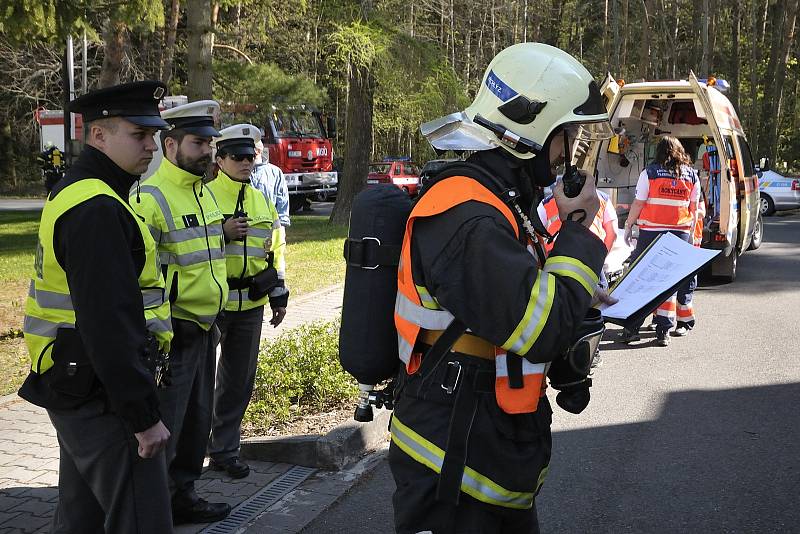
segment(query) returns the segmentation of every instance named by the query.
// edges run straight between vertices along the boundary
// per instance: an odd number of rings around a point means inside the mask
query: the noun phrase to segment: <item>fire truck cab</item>
[[[290,196],[290,212],[296,212],[302,208],[306,198],[322,194],[329,196],[335,195],[338,184],[338,174],[333,169],[333,154],[331,138],[335,137],[336,129],[334,117],[328,117],[327,124],[323,124],[320,111],[312,105],[297,105],[282,107],[272,106],[263,127],[265,150],[269,149],[269,162],[279,167],[284,172]]]
[[[597,186],[610,194],[622,228],[634,198],[638,177],[647,164],[653,160],[660,135],[672,135],[680,140],[699,174],[706,208],[702,247],[722,251],[712,263],[710,274],[725,281],[735,280],[738,256],[746,250],[760,247],[763,226],[759,209],[758,177],[744,131],[732,104],[723,93],[728,84],[722,80],[699,80],[691,72],[688,80],[643,82],[619,85],[609,74],[602,89],[616,135],[610,139],[595,143],[577,161],[578,167],[597,178]]]

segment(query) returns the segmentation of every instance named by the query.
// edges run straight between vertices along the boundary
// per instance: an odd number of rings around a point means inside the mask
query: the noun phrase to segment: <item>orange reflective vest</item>
[[[398,337],[399,356],[409,374],[413,374],[420,368],[422,353],[414,349],[422,330],[444,330],[455,319],[452,314],[440,306],[434,295],[429,292],[425,286],[417,284],[413,278],[411,247],[414,222],[418,218],[435,216],[465,202],[477,201],[492,205],[505,216],[518,239],[520,235],[518,225],[510,209],[493,193],[474,179],[463,176],[454,176],[437,183],[417,202],[408,219],[398,269],[398,289],[394,316]],[[534,364],[523,358],[522,363],[523,388],[510,388],[506,361],[507,353],[502,347],[494,346],[496,370],[495,392],[498,405],[509,414],[536,412],[540,396],[545,396],[547,364],[541,363]]]
[[[676,177],[672,172],[657,164],[650,164],[646,168],[649,184],[649,192],[648,197],[637,221],[640,229],[653,231],[674,230],[691,232],[693,223],[692,216],[690,210],[690,199],[692,190],[698,179],[696,171],[688,166],[682,166],[680,176]]]
[[[559,217],[558,208],[554,197],[551,196],[543,201],[543,205],[547,219],[543,222],[549,234],[554,236],[560,229],[562,224]],[[590,230],[602,240],[605,242],[606,232],[603,226],[603,220],[608,200],[601,195],[597,194],[600,201],[600,208],[594,218]],[[545,243],[546,252],[549,254],[554,245],[554,241]]]

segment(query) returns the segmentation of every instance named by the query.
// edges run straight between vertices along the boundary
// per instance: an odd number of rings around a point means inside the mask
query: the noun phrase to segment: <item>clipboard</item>
[[[713,258],[713,256],[705,261],[689,274],[682,278],[667,289],[657,294],[656,296],[644,303],[634,312],[625,318],[608,317],[604,316],[603,318],[605,322],[625,327],[639,325],[661,305],[666,300],[677,291],[679,287],[697,275]],[[664,233],[655,238],[628,268],[625,272],[609,289],[609,295],[613,296],[613,292],[626,278],[629,274],[633,272],[639,263],[650,251],[666,233]]]

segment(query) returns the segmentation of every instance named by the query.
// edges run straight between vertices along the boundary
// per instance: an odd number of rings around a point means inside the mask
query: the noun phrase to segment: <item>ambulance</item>
[[[745,250],[758,248],[761,244],[763,227],[760,209],[758,176],[746,137],[733,105],[723,93],[727,88],[727,83],[713,78],[701,81],[691,72],[688,80],[618,83],[609,74],[601,87],[615,133],[611,139],[592,144],[577,160],[578,167],[597,179],[597,187],[609,193],[617,211],[620,229],[624,227],[640,173],[654,159],[656,146],[661,135],[672,135],[680,140],[699,174],[706,210],[702,247],[722,251],[711,264],[711,276],[730,283],[735,279],[739,257]]]

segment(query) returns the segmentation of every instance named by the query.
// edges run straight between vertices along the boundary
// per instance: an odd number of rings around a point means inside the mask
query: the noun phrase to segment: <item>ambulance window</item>
[[[394,175],[398,175],[402,174],[402,171],[403,165],[399,163],[395,165],[393,172]]]
[[[723,137],[727,155],[729,159],[734,159],[736,158],[733,146],[733,141],[731,136],[725,136]]]
[[[751,176],[755,174],[751,152],[748,144],[743,137],[737,136],[737,140],[739,144],[742,159],[741,166],[744,176]]]

